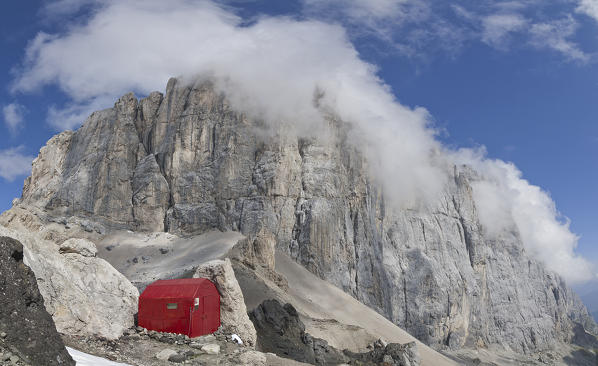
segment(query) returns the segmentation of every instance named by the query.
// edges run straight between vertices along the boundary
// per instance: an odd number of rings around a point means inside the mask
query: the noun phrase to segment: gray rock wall
[[[266,131],[262,124],[234,111],[223,96],[216,93],[206,82],[187,87],[174,78],[169,81],[165,95],[155,92],[138,102],[131,93],[119,99],[113,108],[92,114],[78,131],[59,134],[42,149],[24,188],[21,204],[37,206],[52,216],[76,216],[93,218],[108,227],[138,230],[163,230],[190,236],[214,228],[254,235],[265,228],[276,237],[277,246],[314,273],[341,288],[432,346],[453,348],[498,344],[519,352],[550,348],[555,342],[569,339],[574,319],[592,330],[596,326],[578,298],[556,274],[550,272],[526,255],[516,228],[492,240],[486,238],[478,220],[470,182],[479,179],[468,167],[447,167],[446,173],[451,179],[436,202],[417,209],[393,209],[368,173],[367,162],[346,140],[342,124],[331,120],[332,139],[300,139],[278,131]]]

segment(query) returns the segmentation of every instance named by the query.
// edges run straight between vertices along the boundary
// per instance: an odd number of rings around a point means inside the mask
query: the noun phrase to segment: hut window
[[[177,303],[167,303],[166,307],[170,310],[177,309],[178,305]]]

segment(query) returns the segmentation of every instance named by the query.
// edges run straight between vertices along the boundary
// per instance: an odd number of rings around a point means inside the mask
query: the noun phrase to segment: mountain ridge
[[[254,234],[265,229],[275,235],[277,248],[316,275],[337,286],[435,349],[498,346],[524,353],[553,348],[558,341],[569,342],[576,322],[595,333],[596,325],[579,299],[560,277],[527,255],[516,228],[489,239],[477,216],[471,183],[481,178],[467,166],[446,167],[448,182],[438,201],[419,209],[393,208],[369,173],[367,160],[346,141],[345,126],[331,123],[331,139],[304,138],[285,135],[283,129],[267,136],[256,132],[264,127],[236,110],[206,82],[186,85],[178,79],[169,80],[165,95],[155,92],[139,101],[131,92],[120,98],[112,108],[93,113],[79,130],[63,132],[50,140],[33,164],[32,174],[25,182],[22,197],[15,205],[36,207],[51,219],[75,216],[91,220],[91,230],[106,231],[117,229],[165,231],[188,236],[215,229]]]

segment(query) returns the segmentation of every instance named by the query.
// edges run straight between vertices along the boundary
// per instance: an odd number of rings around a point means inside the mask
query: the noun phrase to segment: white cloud
[[[1,177],[8,181],[12,181],[18,177],[29,175],[31,171],[31,164],[34,158],[33,156],[24,155],[22,152],[24,148],[23,146],[2,150],[0,150],[0,177]]]
[[[569,39],[575,34],[578,25],[576,21],[570,16],[566,18],[545,23],[539,23],[533,24],[530,30],[531,38],[531,44],[538,48],[548,48],[559,52],[571,60],[582,62],[587,62],[591,58],[585,52],[581,50],[577,44]]]
[[[576,11],[585,14],[589,16],[595,20],[598,21],[598,0],[580,0],[577,9],[576,7]]]
[[[498,48],[503,48],[505,44],[508,35],[513,32],[520,31],[525,26],[527,22],[524,17],[519,14],[513,13],[509,14],[495,14],[487,16],[482,19],[482,25],[483,29],[481,41]]]
[[[4,122],[7,127],[12,134],[16,134],[22,126],[24,115],[26,111],[25,107],[17,103],[10,103],[12,104],[5,105],[2,110]]]
[[[27,49],[25,63],[13,86],[14,91],[33,92],[51,83],[58,86],[73,100],[65,107],[51,109],[49,121],[58,128],[73,128],[93,110],[110,106],[117,97],[131,90],[142,95],[154,90],[162,90],[169,76],[210,77],[220,91],[226,93],[233,106],[274,125],[294,126],[297,133],[310,136],[326,133],[325,115],[332,114],[353,126],[349,140],[365,153],[376,177],[384,187],[386,196],[402,207],[415,205],[416,201],[434,200],[445,184],[446,175],[443,170],[447,163],[465,160],[489,177],[487,184],[481,183],[475,187],[476,201],[480,206],[480,217],[491,235],[494,228],[504,229],[509,222],[517,224],[527,250],[569,280],[574,281],[587,277],[589,269],[573,252],[577,238],[560,219],[549,196],[523,180],[515,168],[500,162],[489,161],[470,151],[457,154],[441,146],[429,124],[430,118],[424,108],[409,108],[398,103],[389,87],[376,76],[376,67],[361,60],[342,27],[317,21],[299,21],[288,18],[262,18],[246,27],[238,17],[208,1],[176,0],[165,2],[158,0],[108,0],[87,21],[71,26],[65,34],[39,34]],[[373,18],[395,11],[392,4],[383,1],[368,10]],[[513,23],[502,21],[500,29],[513,29]],[[314,94],[322,97],[314,104]],[[552,258],[545,253],[559,253]],[[497,218],[494,226],[489,217]]]
[[[63,107],[52,106],[48,109],[47,122],[54,128],[59,131],[67,129],[74,129],[80,126],[92,112],[104,109],[114,103],[114,97],[107,95],[99,95],[85,101],[70,103]]]
[[[459,17],[468,21],[473,21],[477,20],[478,16],[477,14],[472,11],[469,10],[462,6],[454,4],[451,4],[451,8],[455,15]]]
[[[559,213],[554,202],[548,193],[522,178],[522,173],[511,163],[507,163],[500,160],[484,159],[484,152],[475,152],[468,150],[462,150],[456,154],[456,160],[474,167],[481,175],[482,179],[473,184],[473,192],[479,219],[489,238],[496,238],[515,227],[519,233],[526,250],[535,258],[545,263],[548,268],[560,274],[571,284],[580,283],[595,278],[594,267],[587,261],[575,253],[579,238],[570,231],[568,219]]]
[[[58,35],[39,34],[28,48],[25,66],[13,85],[14,91],[29,92],[37,90],[48,84],[56,84],[72,98],[72,105],[51,110],[49,120],[56,127],[72,128],[94,109],[111,106],[114,98],[131,90],[141,94],[163,89],[169,77],[176,75],[209,75],[239,109],[274,123],[281,121],[294,125],[300,134],[323,130],[322,110],[333,111],[338,117],[355,125],[354,143],[373,146],[368,150],[375,169],[388,172],[410,171],[409,179],[387,175],[381,176],[389,195],[404,203],[441,190],[444,175],[432,164],[430,151],[437,148],[433,130],[427,128],[428,116],[425,110],[408,108],[397,103],[387,85],[376,77],[376,67],[361,60],[341,27],[314,21],[298,21],[286,18],[264,18],[249,27],[241,26],[241,19],[210,2],[204,1],[176,0],[167,3],[158,0],[144,1],[109,1],[85,23],[71,27],[67,33]],[[319,107],[313,105],[315,91],[324,91]]]

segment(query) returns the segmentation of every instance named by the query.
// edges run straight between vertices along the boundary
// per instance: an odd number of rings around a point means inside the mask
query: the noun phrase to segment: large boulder
[[[44,307],[44,300],[38,288],[35,276],[29,267],[23,263],[24,254],[22,244],[12,238],[0,236],[0,292],[2,296],[2,304],[0,308],[0,349],[9,351],[26,363],[34,365],[75,365],[56,329],[51,317]]]
[[[59,251],[61,254],[72,253],[81,255],[87,257],[95,257],[97,253],[97,249],[94,243],[88,240],[71,238],[67,240],[60,245]]]
[[[250,318],[256,327],[258,338],[257,346],[260,351],[274,353],[278,356],[320,366],[330,366],[343,364],[381,366],[420,366],[420,358],[416,342],[404,344],[393,343],[387,344],[381,340],[375,342],[373,350],[365,353],[355,353],[347,350],[341,351],[330,345],[324,340],[311,335],[305,331],[305,326],[301,320],[295,308],[289,303],[283,305],[277,300],[271,299],[263,302],[250,313]]]
[[[420,357],[416,342],[411,342],[404,344],[392,343],[385,345],[378,343],[374,345],[376,349],[365,353],[353,353],[347,350],[344,351],[345,355],[356,361],[360,364],[373,365],[398,366],[420,366]]]
[[[267,359],[264,353],[254,351],[249,351],[242,353],[239,357],[239,366],[265,366],[267,363]]]
[[[97,249],[93,243],[82,239],[65,243],[61,246],[39,238],[34,233],[14,230],[0,226],[0,236],[5,236],[19,240],[24,245],[24,261],[33,271],[37,280],[40,292],[44,299],[46,309],[51,315],[59,332],[72,335],[87,335],[100,336],[109,339],[115,339],[121,336],[124,330],[134,326],[134,315],[137,311],[138,291],[127,279],[104,260],[94,256]]]
[[[229,257],[232,260],[242,264],[261,274],[275,283],[281,288],[287,290],[288,286],[287,279],[275,270],[275,261],[276,239],[275,235],[263,226],[255,235],[248,235],[243,239],[238,241],[229,253]]]
[[[220,294],[221,300],[221,330],[227,334],[236,334],[242,338],[243,342],[251,346],[255,345],[256,341],[256,332],[254,327],[248,316],[243,295],[234,273],[230,260],[227,258],[224,260],[215,260],[207,262],[198,267],[193,277],[210,279],[216,286]]]
[[[266,300],[250,313],[250,318],[256,328],[258,336],[258,349],[263,352],[269,352],[274,353],[281,357],[288,358],[298,361],[321,366],[326,365],[336,365],[346,363],[349,359],[322,339],[314,337],[305,332],[305,326],[301,320],[295,308],[290,304],[282,305],[278,300]]]
[[[274,270],[275,266],[275,257],[276,237],[269,231],[263,227],[258,233],[247,237],[237,243],[231,252],[234,258],[253,269],[260,267],[269,270]]]

